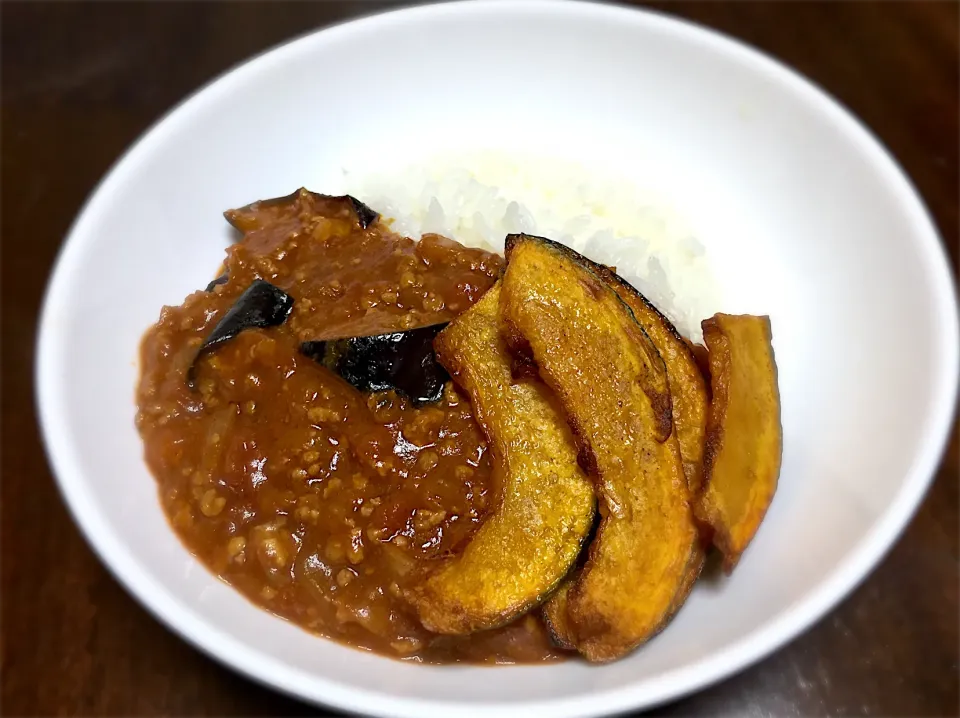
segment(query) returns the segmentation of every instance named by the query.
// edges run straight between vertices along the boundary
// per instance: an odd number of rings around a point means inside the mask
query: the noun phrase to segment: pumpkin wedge
[[[552,642],[556,647],[567,650],[576,650],[576,637],[568,615],[568,600],[570,591],[577,581],[579,574],[577,573],[564,580],[555,592],[543,605],[541,609],[541,615],[545,626]]]
[[[507,267],[502,282],[500,302],[502,330],[511,350],[534,361],[540,374],[560,400],[580,448],[580,461],[594,480],[600,499],[601,521],[582,572],[567,596],[567,613],[578,651],[590,661],[609,661],[621,657],[656,634],[680,606],[692,582],[691,562],[700,564],[700,548],[677,438],[673,429],[667,373],[658,352],[629,309],[581,255],[550,240],[526,235],[509,235],[506,242]]]
[[[703,473],[703,455],[708,408],[709,404],[707,386],[692,349],[670,321],[638,290],[614,272],[601,265],[595,265],[597,272],[629,308],[656,348],[666,366],[672,405],[672,418],[678,441],[685,475],[691,494],[695,496],[701,492]]]
[[[486,435],[500,484],[496,506],[459,555],[449,560],[411,593],[423,626],[440,634],[463,634],[503,625],[541,602],[561,582],[575,562],[592,525],[596,501],[591,483],[579,466],[573,437],[549,389],[535,377],[513,382],[509,354],[498,333],[499,284],[494,286],[471,308],[454,320],[435,340],[435,349],[442,364],[469,396],[477,420]]]
[[[697,516],[713,529],[713,542],[723,554],[725,572],[730,573],[755,534],[773,498],[779,477],[782,449],[779,393],[769,317],[763,316],[718,314],[701,323],[708,352],[712,393],[712,401],[708,417],[705,462],[706,488],[696,507]]]

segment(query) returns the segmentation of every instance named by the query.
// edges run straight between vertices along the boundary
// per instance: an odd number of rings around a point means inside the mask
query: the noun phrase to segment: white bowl
[[[599,715],[664,702],[735,672],[792,638],[836,604],[880,559],[912,515],[937,465],[951,422],[957,386],[958,323],[952,283],[937,235],[914,189],[884,149],[845,111],[811,84],[766,57],[716,34],[653,14],[599,5],[522,1],[429,6],[372,17],[311,34],[238,67],[178,107],[135,144],[98,187],[70,233],[49,288],[39,339],[39,404],[48,451],[67,502],[90,543],[132,594],[181,635],[228,665],[285,692],[343,709],[380,715],[417,716]],[[210,278],[229,236],[220,211],[254,199],[286,194],[303,184],[317,191],[338,192],[344,167],[381,167],[441,150],[521,148],[574,159],[601,157],[658,185],[697,229],[720,280],[722,310],[771,314],[783,401],[784,453],[780,489],[759,533],[731,579],[703,582],[666,632],[625,660],[598,668],[581,662],[504,668],[426,666],[397,662],[321,640],[258,609],[205,571],[182,547],[164,520],[133,422],[138,340],[165,303],[174,304]]]

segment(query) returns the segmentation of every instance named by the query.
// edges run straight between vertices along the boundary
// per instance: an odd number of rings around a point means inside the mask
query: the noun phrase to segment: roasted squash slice
[[[700,551],[677,439],[672,429],[671,406],[666,372],[656,348],[618,296],[580,255],[550,240],[524,235],[509,235],[506,244],[507,267],[502,282],[500,305],[503,334],[513,351],[532,358],[541,375],[560,400],[579,445],[581,461],[595,481],[600,498],[601,521],[582,572],[567,596],[567,613],[578,650],[590,661],[609,661],[622,656],[658,632],[680,605],[691,583],[691,562],[698,564]]]
[[[666,367],[672,404],[672,416],[681,454],[685,476],[692,496],[696,496],[702,488],[703,453],[709,400],[706,383],[698,366],[696,358],[690,346],[673,325],[642,293],[609,269],[601,265],[595,265],[598,273],[626,304],[657,349]]]
[[[696,507],[697,516],[713,529],[713,542],[724,555],[724,569],[730,573],[756,532],[774,496],[779,476],[782,448],[779,393],[769,317],[718,314],[701,323],[708,352],[712,392],[712,401],[708,418],[705,457],[706,488]]]
[[[576,573],[564,580],[552,596],[542,606],[541,613],[543,621],[552,642],[556,647],[567,650],[576,650],[576,637],[568,615],[568,597],[571,589],[576,583],[580,573]]]
[[[499,284],[494,286],[471,308],[454,320],[436,339],[435,346],[440,361],[469,395],[476,419],[485,432],[500,483],[497,505],[460,554],[447,562],[411,593],[424,627],[442,634],[464,634],[501,625],[539,604],[561,582],[575,562],[592,525],[596,501],[591,483],[577,463],[577,452],[572,435],[548,388],[535,378],[513,382],[510,357],[498,333]]]

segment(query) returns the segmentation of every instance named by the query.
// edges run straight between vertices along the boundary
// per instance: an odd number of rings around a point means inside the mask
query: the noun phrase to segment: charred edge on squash
[[[723,444],[724,430],[722,423],[708,421],[703,454],[703,467],[704,477],[710,477],[719,451]],[[714,333],[726,344],[730,341],[722,332],[714,318],[701,321],[702,330],[705,335],[709,332]],[[711,403],[718,401],[727,404],[727,393],[729,388],[726,382],[720,386],[714,386],[711,380]],[[725,352],[725,361],[729,363],[729,346]]]
[[[579,576],[579,570],[572,575],[568,575],[549,599],[544,602],[541,612],[543,622],[551,641],[554,646],[563,650],[576,651],[576,645],[571,624],[567,615],[568,595]]]
[[[693,364],[702,371],[698,358],[689,341],[680,333],[672,322],[639,290],[616,273],[614,269],[585,258],[586,263],[590,264],[597,275],[609,285],[618,287],[633,297],[654,315],[670,335],[681,345]],[[663,408],[656,403],[661,400],[647,391],[648,396],[659,411]],[[704,379],[705,387],[709,392],[709,385],[705,376]],[[672,405],[669,412],[672,416]],[[662,416],[658,413],[658,417]]]
[[[706,558],[706,548],[701,537],[690,555],[683,572],[684,578],[668,609],[654,629],[638,644],[632,650],[636,650],[657,636],[669,625],[686,602],[703,568]],[[573,641],[584,642],[594,637],[603,635],[611,629],[611,625],[606,619],[591,615],[590,620],[584,621],[581,616],[581,621],[575,626],[568,624],[566,633],[574,635]],[[588,567],[594,553],[600,550],[598,543],[591,538],[589,553],[590,556],[584,566],[577,569],[577,575]],[[622,656],[617,656],[602,658],[589,658],[590,662],[603,663],[614,661]],[[575,578],[567,591],[567,600],[580,586]],[[598,528],[601,521],[597,521]],[[557,647],[564,648],[563,644]],[[564,640],[561,635],[560,640]]]
[[[577,449],[577,460],[580,467],[586,472],[588,476],[594,477],[599,475],[599,466],[597,457],[589,442],[585,437],[585,431],[576,417],[571,414],[567,413],[566,418],[575,442]],[[605,502],[600,501],[599,506],[605,506]]]
[[[667,374],[667,367],[659,352],[630,307],[623,300],[612,287],[607,285],[603,273],[613,274],[608,269],[564,245],[551,239],[534,235],[520,234],[508,234],[505,239],[505,256],[507,263],[515,246],[521,241],[532,240],[542,244],[559,253],[583,269],[595,284],[586,281],[582,282],[594,298],[599,298],[608,290],[632,320],[628,326],[637,332],[638,345],[652,364],[658,364],[665,378]],[[673,430],[672,399],[668,388],[662,392],[656,391],[650,386],[651,382],[645,382],[643,389],[650,401],[654,411],[658,434],[657,439],[661,444],[667,440]],[[521,356],[532,355],[528,344],[519,331],[506,327],[505,337],[511,350]],[[651,306],[645,297],[614,273],[613,275],[619,282],[633,291],[647,304]],[[667,324],[678,337],[682,339],[673,326],[664,318]],[[647,373],[648,368],[644,366],[642,370]]]
[[[584,656],[592,662],[605,662],[622,656],[622,645],[595,644],[596,640],[617,632],[613,617],[598,612],[578,613],[574,622],[577,644]],[[682,559],[679,555],[674,569],[677,573],[678,582],[676,591],[652,628],[652,632],[630,648],[644,643],[666,626],[688,595],[702,567],[703,553],[698,540],[694,538],[689,551],[685,551]],[[606,289],[615,295],[633,322],[627,326],[637,327],[632,337],[646,340],[637,344],[646,354],[647,362],[642,370],[648,373],[660,367],[664,384],[667,380],[666,365],[655,346],[630,308],[609,284]],[[585,272],[593,272],[593,265],[575,252],[548,239],[523,235],[512,235],[507,238],[506,249],[508,260],[515,249],[526,238],[564,257]],[[643,391],[650,402],[652,424],[649,438],[656,439],[656,433],[667,428],[665,440],[672,431],[672,404],[669,400],[669,390],[666,386],[664,391],[654,394],[665,394],[668,400],[661,402],[647,391]],[[602,533],[589,546],[586,571],[605,551]],[[504,336],[508,338],[508,345],[523,345],[516,339],[523,334],[510,320],[503,322]],[[576,605],[585,585],[579,583],[572,587],[568,599],[572,607]],[[571,428],[580,445],[587,446],[581,427],[571,423]],[[600,512],[605,521],[616,508],[601,500]],[[693,517],[689,499],[685,503],[688,516]],[[692,534],[696,536],[695,526],[691,523]],[[680,465],[679,479],[684,477]]]
[[[543,620],[552,643],[559,649],[577,651],[575,633],[567,611],[569,592],[577,583],[588,559],[590,549],[596,537],[605,512],[598,507],[577,559],[570,571],[553,594],[546,599],[541,610]]]
[[[710,391],[707,378],[709,371],[704,371],[697,348],[705,355],[706,349],[695,345],[679,333],[674,325],[648,301],[640,291],[612,272],[601,266],[597,271],[634,311],[635,315],[657,345],[668,368],[668,381],[673,405],[672,413],[679,442],[685,477],[693,497],[699,496],[704,488],[703,454],[707,417],[709,413]]]
[[[634,296],[648,309],[656,315],[674,338],[684,343],[689,353],[690,350],[686,338],[682,336],[673,323],[640,291],[609,267],[588,260],[595,266],[597,273],[609,284],[615,284]]]
[[[688,339],[684,339],[684,343],[694,359],[695,364],[703,380],[708,399],[712,396],[711,379],[711,375],[709,367],[709,359],[706,348],[702,345],[695,343]]]
[[[511,376],[514,383],[531,380],[539,380],[539,374],[537,365],[530,352],[528,343],[525,348],[521,347],[512,353],[511,372]]]
[[[569,574],[561,577],[541,594],[534,597],[516,609],[502,611],[496,618],[492,618],[480,628],[472,628],[459,633],[446,633],[430,629],[439,635],[456,636],[466,636],[484,631],[495,630],[506,626],[529,613],[542,607],[549,597],[561,587]],[[474,617],[461,603],[450,606],[451,610],[457,617],[456,623],[466,626],[471,625]],[[465,546],[469,541],[469,537],[460,543],[458,551],[453,551],[444,556],[436,557],[435,561],[439,564],[443,558],[449,559],[460,555]],[[404,592],[405,599],[415,604],[419,597],[416,589],[409,589]],[[584,538],[580,544],[581,552],[586,546],[587,542]],[[429,578],[430,574],[425,572],[430,569],[425,569],[424,578]],[[559,649],[565,647],[558,645]],[[575,646],[571,649],[576,650]]]

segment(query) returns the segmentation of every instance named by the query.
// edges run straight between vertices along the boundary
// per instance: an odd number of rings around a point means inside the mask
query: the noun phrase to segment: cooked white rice
[[[700,340],[700,320],[715,312],[716,287],[701,243],[670,210],[626,179],[606,176],[579,164],[552,159],[488,152],[482,154],[435,157],[423,163],[376,174],[344,172],[347,190],[391,220],[394,231],[416,238],[425,233],[439,233],[465,244],[502,252],[505,234],[523,232],[544,236],[566,244],[595,261],[616,267],[619,274],[636,286],[689,337]]]

